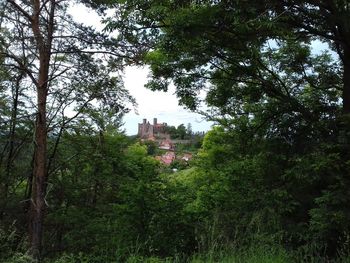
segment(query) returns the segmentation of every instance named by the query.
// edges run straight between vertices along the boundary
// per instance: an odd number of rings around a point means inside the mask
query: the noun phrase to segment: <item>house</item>
[[[175,148],[175,146],[170,139],[166,139],[162,141],[161,141],[159,145],[159,149],[168,150],[174,150]]]
[[[173,151],[169,151],[167,152],[161,156],[156,156],[156,159],[163,163],[163,164],[168,165],[169,165],[175,160],[176,156],[174,152]]]
[[[181,160],[188,162],[189,161],[193,158],[193,155],[190,153],[185,153],[181,158]]]

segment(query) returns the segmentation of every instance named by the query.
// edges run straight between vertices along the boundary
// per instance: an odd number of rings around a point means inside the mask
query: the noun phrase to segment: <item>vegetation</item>
[[[350,45],[349,2],[344,0],[310,1],[287,0],[283,1],[160,1],[156,0],[106,1],[85,0],[80,2],[96,10],[102,16],[107,8],[115,8],[115,15],[106,20],[106,29],[103,34],[77,23],[67,14],[68,1],[8,1],[0,2],[0,256],[1,262],[288,262],[349,262],[350,212],[350,77]],[[158,152],[153,142],[142,143],[120,131],[123,115],[134,102],[123,86],[120,74],[124,64],[150,64],[151,77],[147,86],[154,90],[166,90],[170,83],[174,83],[180,103],[218,124],[201,139],[200,134],[194,135],[190,125],[167,128],[173,139],[193,141],[179,150],[195,152],[195,158],[189,165],[178,162],[172,165],[180,171],[167,173],[153,156]],[[119,30],[116,38],[110,37],[107,31]],[[205,103],[207,111],[200,110],[200,103]],[[315,49],[320,44],[325,50]]]

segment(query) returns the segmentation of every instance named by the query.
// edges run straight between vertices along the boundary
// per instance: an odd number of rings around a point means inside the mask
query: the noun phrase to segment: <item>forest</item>
[[[214,263],[350,262],[350,0],[79,0],[0,0],[0,262],[9,263],[39,262],[50,263],[144,262],[153,263]],[[180,106],[200,114],[216,125],[190,147],[194,157],[187,165],[177,165],[175,172],[159,162],[154,156],[155,145],[126,135],[122,128],[124,114],[137,107],[137,102],[123,85],[123,70],[129,66],[150,68],[147,86],[152,91],[167,91],[172,84]],[[102,30],[77,22],[69,12],[72,3],[83,5],[99,15],[103,26]],[[174,138],[191,139],[190,125],[168,129]]]

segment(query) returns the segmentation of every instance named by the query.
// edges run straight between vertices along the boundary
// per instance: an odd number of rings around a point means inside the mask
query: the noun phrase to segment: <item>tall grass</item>
[[[116,258],[113,260],[107,262],[103,260],[103,263],[184,263],[295,263],[350,263],[350,257],[343,255],[336,259],[330,260],[323,257],[316,253],[315,252],[313,247],[306,248],[303,252],[295,251],[290,252],[279,246],[271,246],[259,245],[243,250],[233,250],[228,249],[224,251],[214,251],[212,250],[206,253],[196,254],[186,258],[186,257],[180,255],[167,258],[151,257],[147,257],[134,253],[125,259]],[[78,253],[74,255],[72,254],[69,255],[65,254],[56,259],[47,259],[42,263],[89,263],[102,262],[100,257]],[[6,260],[0,260],[3,263],[34,263],[27,255],[19,253]]]
[[[225,252],[207,255],[197,255],[193,256],[190,262],[193,263],[215,263],[219,262],[226,263],[284,263],[291,262],[291,258],[286,251],[280,248],[273,248],[269,249],[265,247],[255,247],[257,248],[252,248],[245,251],[241,251]]]

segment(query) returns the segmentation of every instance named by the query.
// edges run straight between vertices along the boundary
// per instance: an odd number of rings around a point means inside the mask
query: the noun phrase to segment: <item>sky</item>
[[[178,105],[178,100],[174,94],[175,88],[171,86],[167,92],[158,91],[154,92],[149,90],[144,87],[147,81],[147,75],[150,73],[147,67],[142,68],[138,67],[126,67],[124,74],[124,84],[131,94],[136,100],[138,106],[136,110],[131,110],[123,119],[124,124],[123,128],[129,136],[137,134],[138,124],[145,118],[152,122],[153,122],[153,118],[157,118],[159,123],[166,122],[168,125],[177,126],[183,123],[186,127],[188,123],[191,123],[193,131],[208,131],[213,123],[207,122],[201,115],[191,112]],[[80,4],[76,4],[71,7],[69,11],[75,20],[98,29],[103,29],[103,26],[100,22],[100,17],[94,12]]]
[[[151,122],[153,122],[153,118],[157,118],[159,123],[166,122],[168,125],[177,126],[181,124],[186,124],[191,123],[193,131],[206,131],[210,129],[212,123],[206,122],[201,115],[191,112],[178,105],[178,101],[174,93],[175,89],[172,85],[167,92],[157,91],[152,91],[145,88],[144,85],[147,81],[147,76],[149,72],[147,68],[128,67],[125,71],[124,78],[125,86],[138,103],[137,112],[132,111],[126,115],[124,119],[126,132],[129,134],[137,134],[137,123],[141,123],[143,118],[147,119]]]

